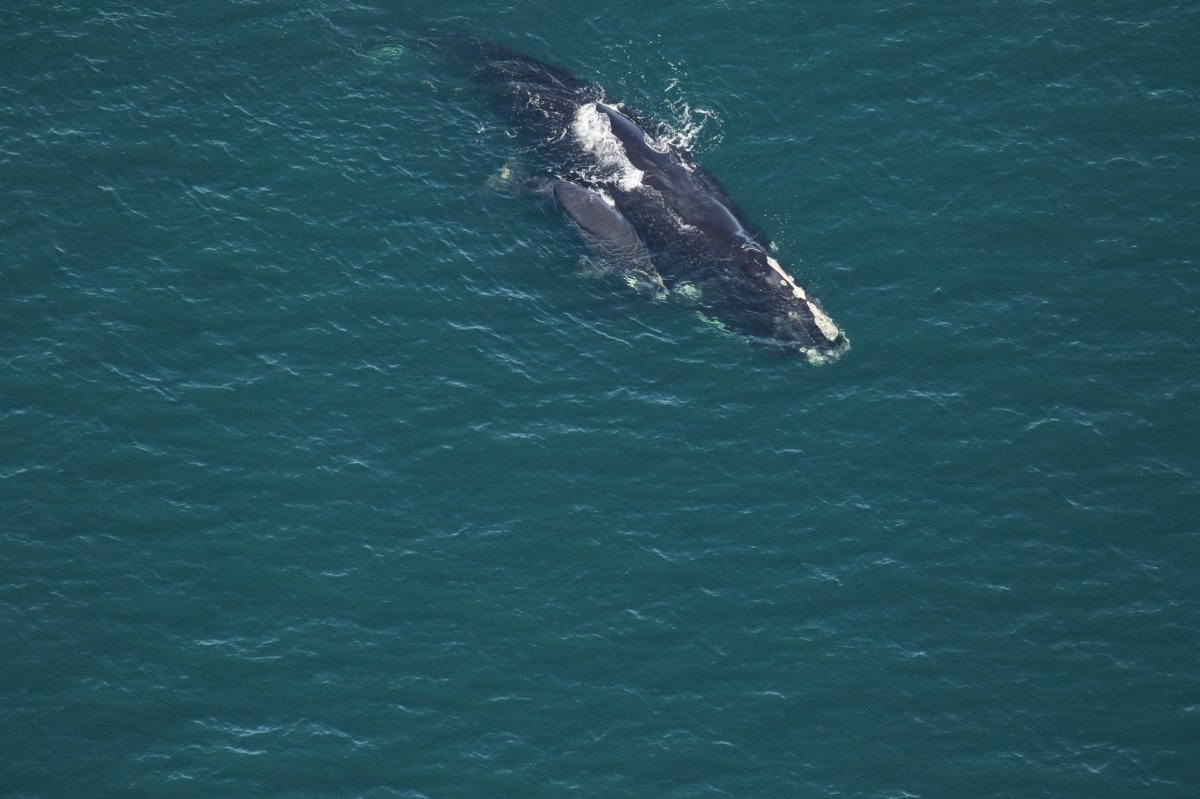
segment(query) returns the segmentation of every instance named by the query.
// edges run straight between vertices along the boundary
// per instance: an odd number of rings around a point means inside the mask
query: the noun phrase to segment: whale
[[[593,251],[600,255],[605,263],[614,264],[630,286],[643,293],[662,300],[669,296],[669,290],[654,264],[653,257],[641,239],[636,229],[607,196],[597,191],[566,180],[555,179],[549,188],[559,206],[575,224],[585,241]]]
[[[663,295],[687,296],[689,307],[756,344],[818,364],[834,361],[848,350],[850,341],[817,300],[776,258],[768,237],[750,222],[717,181],[687,149],[674,145],[667,129],[608,96],[602,88],[563,69],[480,37],[455,36],[453,50],[464,60],[475,83],[483,87],[525,140],[542,184],[566,216],[594,248],[623,265],[634,283],[663,288]]]

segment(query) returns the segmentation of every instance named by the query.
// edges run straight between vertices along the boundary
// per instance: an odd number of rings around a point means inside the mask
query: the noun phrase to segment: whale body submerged
[[[475,80],[491,89],[515,122],[534,136],[536,149],[544,156],[555,201],[595,246],[626,264],[639,283],[656,285],[691,298],[701,313],[756,342],[821,363],[832,361],[848,349],[848,339],[818,303],[772,255],[767,243],[717,183],[688,153],[653,133],[661,129],[643,120],[637,113],[608,100],[601,89],[561,69],[482,39],[462,36],[457,47],[469,63]]]

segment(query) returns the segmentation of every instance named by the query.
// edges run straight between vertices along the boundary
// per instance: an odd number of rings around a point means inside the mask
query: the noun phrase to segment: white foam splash
[[[604,173],[601,177],[612,182],[624,191],[631,191],[642,185],[643,172],[635,167],[626,156],[623,146],[612,130],[611,123],[607,116],[599,110],[595,103],[588,103],[578,109],[572,123],[572,133],[583,149],[595,157],[599,166]]]
[[[693,152],[695,143],[701,139],[710,122],[719,123],[719,119],[714,111],[703,108],[694,109],[685,101],[669,101],[668,104],[675,118],[674,122],[668,125],[662,139],[674,148]],[[703,136],[703,140],[709,147],[719,143],[720,134]]]
[[[693,108],[685,97],[681,77],[677,75],[669,79],[664,91],[665,106],[669,109],[671,120],[660,140],[674,148],[695,153],[697,144],[701,145],[703,149],[710,149],[720,144],[722,137],[720,116],[714,111],[707,108]],[[673,70],[680,71],[679,65],[671,64]]]

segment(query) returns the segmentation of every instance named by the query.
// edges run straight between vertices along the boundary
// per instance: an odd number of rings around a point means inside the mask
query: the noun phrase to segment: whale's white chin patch
[[[620,141],[613,133],[610,120],[593,102],[579,107],[572,122],[571,133],[584,151],[594,156],[601,171],[600,177],[611,182],[624,191],[631,191],[642,185],[643,172],[635,167],[629,160]]]

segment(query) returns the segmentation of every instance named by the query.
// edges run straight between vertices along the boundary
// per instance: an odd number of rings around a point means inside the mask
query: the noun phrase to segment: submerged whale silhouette
[[[455,39],[457,51],[467,60],[475,80],[493,90],[515,122],[530,131],[551,175],[552,193],[563,210],[599,249],[626,263],[638,279],[676,290],[686,287],[702,313],[757,342],[800,355],[817,364],[833,360],[848,349],[848,339],[815,299],[772,256],[764,236],[755,229],[717,183],[688,153],[649,131],[660,129],[642,120],[637,113],[606,100],[602,90],[561,69],[474,36]]]

